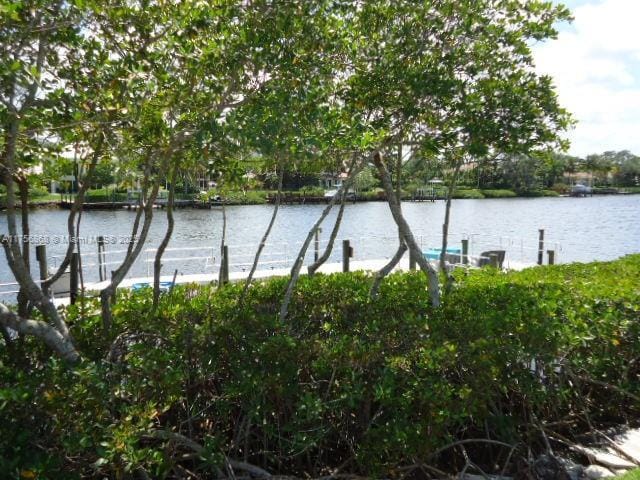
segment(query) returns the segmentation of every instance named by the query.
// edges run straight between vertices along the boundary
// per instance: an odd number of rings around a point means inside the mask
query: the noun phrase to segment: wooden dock
[[[218,272],[201,274],[178,274],[175,278],[175,285],[188,284],[204,285],[218,282]],[[351,260],[349,271],[362,271],[376,273],[390,260],[387,258],[370,260]],[[290,273],[291,268],[273,268],[257,270],[254,275],[254,280],[258,280],[276,277],[287,277]],[[124,279],[119,286],[120,289],[131,289],[135,286],[146,285],[153,287],[153,277],[137,277]],[[323,264],[316,273],[330,274],[343,272],[343,262]],[[93,295],[109,285],[109,281],[104,281],[85,284],[85,291]],[[505,261],[505,268],[511,270],[522,270],[536,265],[534,264],[509,261]],[[229,272],[229,282],[238,282],[245,281],[248,276],[248,269],[244,271]],[[410,263],[407,254],[392,271],[410,271]],[[70,297],[53,299],[57,306],[70,304]],[[171,283],[174,279],[173,275],[164,275],[160,277],[160,282]],[[305,276],[308,272],[307,267],[303,265],[300,274]]]

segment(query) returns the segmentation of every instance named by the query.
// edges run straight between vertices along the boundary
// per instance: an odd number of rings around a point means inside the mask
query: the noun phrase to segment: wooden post
[[[350,245],[350,240],[346,239],[348,240],[343,240],[343,252],[342,258],[343,268],[343,272],[349,272],[350,257],[353,255],[352,247]]]
[[[228,246],[224,244],[223,249],[222,262],[221,266],[222,270],[222,283],[226,283],[225,284],[229,282],[229,267]]]
[[[78,292],[78,283],[79,275],[78,277],[79,263],[78,252],[74,252],[71,254],[70,267],[70,302],[72,305],[76,303]]]
[[[106,268],[104,254],[104,250],[105,244],[103,236],[98,236],[97,240],[98,252],[98,257],[99,279],[101,282],[106,280]]]
[[[490,253],[492,254],[489,254],[490,261],[490,265],[495,268],[499,268],[499,258],[498,254],[494,253]]]
[[[314,262],[317,262],[319,258],[320,239],[319,237],[322,230],[323,229],[319,228],[315,231],[314,250]]]
[[[467,239],[463,239],[462,242],[462,264],[466,265],[469,263],[468,256],[469,248],[468,250],[469,244],[469,240]]]
[[[36,254],[36,258],[38,262],[39,266],[39,272],[41,284],[42,287],[42,282],[48,278],[48,271],[46,255],[46,245],[42,244],[35,247]],[[47,289],[43,289],[43,295],[48,296]]]
[[[550,265],[554,265],[555,261],[555,251],[553,250],[547,250],[548,258],[548,264]]]
[[[411,250],[409,250],[409,268],[411,271],[415,271],[416,269],[416,263],[417,263],[416,259]]]
[[[539,229],[539,239],[538,260],[538,265],[542,265],[543,264],[544,252],[544,233],[545,233],[544,229]]]

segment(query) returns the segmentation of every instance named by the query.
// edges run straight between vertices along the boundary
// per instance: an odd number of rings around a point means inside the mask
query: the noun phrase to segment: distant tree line
[[[554,152],[534,155],[513,155],[501,154],[483,158],[473,159],[467,162],[461,172],[459,185],[482,189],[509,189],[523,193],[544,189],[563,190],[576,183],[587,183],[594,186],[633,187],[640,185],[640,157],[626,150],[621,151],[606,151],[601,154],[592,154],[583,158]],[[422,185],[432,179],[446,177],[451,166],[440,159],[429,159],[417,156],[406,163],[403,175],[404,184],[408,187]]]

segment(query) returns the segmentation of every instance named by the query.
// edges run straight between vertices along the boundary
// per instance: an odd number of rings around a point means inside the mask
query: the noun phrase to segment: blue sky
[[[567,0],[562,2],[571,9],[575,18],[573,24],[560,26],[559,38],[533,47],[538,71],[553,76],[556,85],[560,101],[564,107],[571,111],[578,123],[567,135],[572,144],[569,152],[579,156],[611,150],[627,149],[640,155],[640,34],[636,33],[640,22],[640,0]]]

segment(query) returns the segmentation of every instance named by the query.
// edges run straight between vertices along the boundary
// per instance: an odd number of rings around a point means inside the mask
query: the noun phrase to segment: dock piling
[[[101,282],[107,279],[106,270],[105,245],[104,236],[98,236],[97,240],[98,252],[98,257],[99,279]]]
[[[555,263],[555,251],[553,250],[547,250],[548,258],[548,264],[550,265],[554,265]]]
[[[469,250],[469,240],[467,239],[462,239],[462,264],[467,265],[469,262],[468,256]]]
[[[544,236],[545,232],[544,229],[539,229],[539,239],[538,258],[538,262],[537,260],[538,265],[542,265],[543,264],[544,254]]]
[[[350,263],[350,259],[353,255],[353,250],[350,244],[350,240],[346,239],[347,240],[343,240],[342,262],[343,266],[343,272],[349,272]]]

